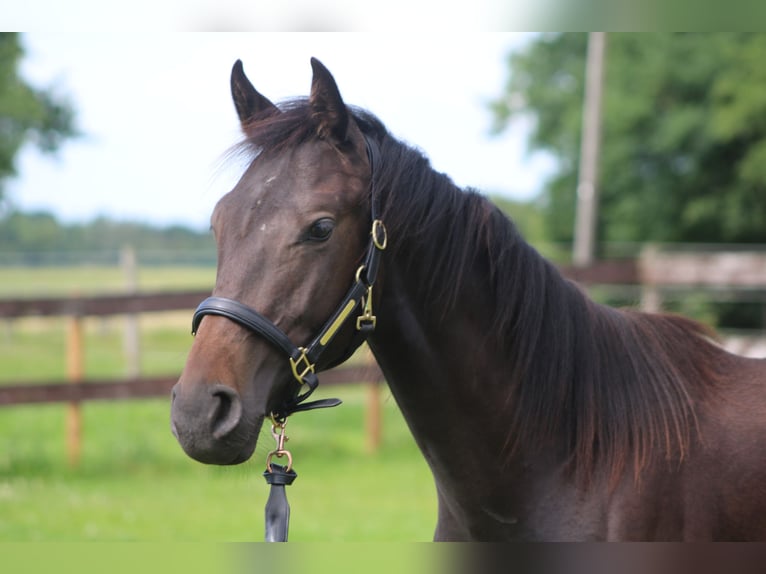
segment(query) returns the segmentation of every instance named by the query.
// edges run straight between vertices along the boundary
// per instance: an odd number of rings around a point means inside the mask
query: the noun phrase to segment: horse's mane
[[[708,398],[718,378],[715,360],[718,348],[706,339],[712,335],[700,324],[678,316],[646,314],[630,310],[620,310],[596,304],[524,241],[514,224],[486,198],[475,191],[459,189],[446,175],[434,171],[424,154],[392,137],[378,119],[364,110],[352,109],[355,120],[364,133],[378,142],[381,158],[374,175],[381,215],[390,234],[389,256],[421,278],[419,298],[432,303],[434,312],[445,318],[464,299],[475,297],[462,280],[478,269],[485,275],[486,284],[482,296],[493,309],[494,322],[490,327],[512,371],[502,374],[508,386],[508,441],[505,451],[510,456],[528,445],[559,444],[572,472],[587,481],[599,470],[614,480],[629,466],[637,475],[660,456],[676,461],[684,458],[696,433],[698,404]],[[252,151],[279,150],[305,142],[317,136],[306,99],[281,104],[282,114],[255,119],[259,129],[253,129],[244,145]]]

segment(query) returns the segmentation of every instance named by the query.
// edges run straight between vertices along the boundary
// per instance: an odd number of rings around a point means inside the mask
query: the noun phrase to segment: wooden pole
[[[373,380],[368,383],[367,412],[366,420],[367,448],[368,452],[372,454],[378,451],[381,442],[382,426],[380,389],[381,385],[378,380]]]
[[[125,316],[124,345],[124,351],[126,363],[126,376],[129,378],[135,378],[139,376],[140,372],[140,341],[139,318],[137,314],[130,314]],[[120,260],[125,280],[126,293],[136,294],[138,290],[138,275],[136,254],[134,248],[127,246],[122,249]]]
[[[597,182],[600,145],[601,110],[604,68],[604,57],[606,46],[606,36],[604,32],[592,32],[589,34],[585,84],[585,94],[579,175],[577,190],[577,203],[573,258],[574,266],[583,267],[591,264],[594,258],[597,220],[598,194]]]
[[[367,447],[367,451],[372,454],[378,451],[381,443],[382,431],[381,381],[376,375],[368,380],[367,391],[366,424]],[[367,351],[367,364],[372,367],[375,366],[375,361],[369,348]]]
[[[81,316],[73,315],[68,318],[67,341],[67,379],[69,383],[80,383],[84,377],[84,353],[83,320]],[[82,418],[80,401],[73,401],[68,404],[66,419],[66,436],[67,454],[69,465],[73,468],[79,465],[81,454]]]
[[[655,275],[651,270],[656,266],[659,250],[656,245],[649,245],[641,251],[638,265],[640,278],[641,290],[641,297],[640,306],[641,310],[651,313],[659,313],[662,309],[662,296],[659,289]]]

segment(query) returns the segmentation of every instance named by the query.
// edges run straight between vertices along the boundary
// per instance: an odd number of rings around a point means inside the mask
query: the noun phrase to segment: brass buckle
[[[309,373],[315,373],[315,365],[310,362],[307,357],[306,350],[303,346],[298,349],[302,353],[297,359],[289,358],[290,365],[294,376],[301,384],[305,384],[305,376]],[[301,364],[302,361],[305,364]]]
[[[386,249],[387,243],[387,231],[382,221],[377,219],[372,222],[372,227],[371,234],[373,243],[375,247],[382,251]],[[382,239],[379,239],[380,232],[382,232]]]

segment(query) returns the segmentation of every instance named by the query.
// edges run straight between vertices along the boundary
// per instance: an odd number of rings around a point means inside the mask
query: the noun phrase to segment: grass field
[[[32,267],[16,266],[0,267],[0,296],[4,297],[59,296],[57,295],[92,294],[120,291],[124,289],[125,281],[124,272],[118,267],[87,265],[68,267]],[[215,267],[206,267],[171,266],[173,267],[141,267],[138,272],[139,287],[143,290],[199,289],[212,288],[215,280]]]
[[[64,440],[66,405],[17,406],[0,409],[0,541],[259,541],[263,535],[263,507],[269,490],[262,477],[265,455],[274,443],[265,430],[252,461],[235,467],[209,467],[190,460],[181,450],[169,430],[169,401],[164,399],[120,402],[92,402],[83,404],[83,438],[81,463],[76,469],[68,468]],[[290,534],[291,541],[409,541],[430,540],[435,522],[435,494],[430,474],[392,398],[385,392],[382,445],[376,453],[368,453],[363,425],[367,388],[358,386],[320,389],[325,396],[340,396],[345,402],[340,408],[296,415],[287,426],[298,478],[288,490],[292,511]],[[0,334],[0,383],[64,377],[65,320],[33,318],[6,323]],[[120,290],[120,270],[93,268],[30,270],[0,269],[1,296],[79,293]],[[191,342],[188,313],[161,313],[141,317],[143,374],[178,374]],[[120,377],[124,372],[120,317],[86,322],[86,377]],[[142,271],[141,288],[201,288],[212,284],[212,269],[187,269]]]

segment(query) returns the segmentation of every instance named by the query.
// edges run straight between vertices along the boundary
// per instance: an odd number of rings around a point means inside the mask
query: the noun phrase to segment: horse
[[[264,420],[282,421],[294,411],[330,405],[305,401],[317,383],[316,373],[344,361],[365,338],[433,475],[438,502],[434,540],[442,541],[762,540],[766,538],[766,361],[728,354],[708,328],[681,316],[612,308],[596,303],[525,241],[512,221],[477,190],[458,188],[447,175],[434,170],[424,153],[395,138],[373,113],[344,103],[335,79],[322,63],[313,58],[310,94],[274,104],[254,88],[238,59],[231,72],[231,93],[245,139],[235,148],[249,163],[237,185],[217,203],[210,220],[219,253],[213,296],[201,304],[194,316],[195,337],[182,373],[172,392],[171,427],[186,454],[205,464],[238,464],[251,457]]]

